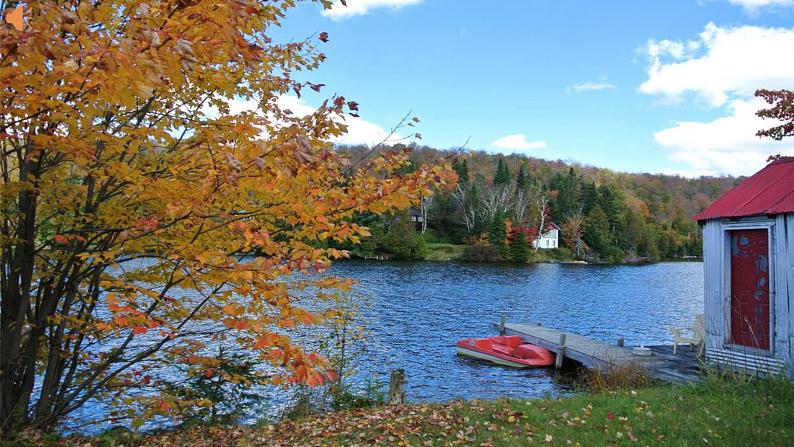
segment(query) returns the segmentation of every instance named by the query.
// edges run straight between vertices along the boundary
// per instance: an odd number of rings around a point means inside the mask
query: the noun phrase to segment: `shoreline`
[[[603,266],[639,266],[663,263],[703,262],[703,257],[670,258],[644,262],[621,262],[617,263],[607,262],[596,262],[581,260],[545,260],[533,262],[528,262],[524,264],[507,261],[468,261],[457,258],[439,258],[416,260],[401,260],[385,255],[362,257],[364,256],[352,256],[348,259],[336,260],[335,263],[349,261],[386,262],[446,263],[447,262],[453,262],[469,264],[505,265],[520,266],[518,265],[530,266],[540,264],[582,265]]]
[[[508,446],[535,443],[554,446],[593,445],[713,445],[734,446],[757,445],[789,445],[794,439],[794,426],[789,423],[794,414],[794,384],[777,378],[748,381],[729,374],[707,371],[704,383],[696,385],[679,385],[623,386],[598,392],[590,391],[559,399],[501,399],[485,401],[465,400],[436,404],[381,405],[314,415],[274,422],[262,421],[254,425],[181,426],[150,433],[137,433],[121,429],[112,430],[97,436],[31,440],[10,445],[21,446],[33,445],[58,446],[114,445],[166,447],[184,445],[245,445],[252,446],[279,445],[385,445],[473,445]],[[689,414],[686,424],[680,420],[680,414]]]

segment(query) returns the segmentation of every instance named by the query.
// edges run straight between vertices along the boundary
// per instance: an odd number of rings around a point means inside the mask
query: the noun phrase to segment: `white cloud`
[[[615,85],[612,84],[605,81],[593,82],[595,81],[588,81],[586,82],[577,84],[569,88],[569,91],[576,93],[591,91],[601,91],[615,88]]]
[[[755,116],[756,111],[767,106],[760,98],[747,100],[734,100],[728,105],[729,115],[707,122],[677,122],[674,126],[655,133],[654,138],[661,146],[671,150],[670,160],[686,163],[691,168],[680,173],[687,176],[704,175],[750,175],[764,166],[768,157],[775,154],[794,155],[794,141],[777,142],[768,138],[755,137],[756,131],[777,125],[775,121],[763,120]]]
[[[794,29],[756,27],[752,26],[732,27],[721,27],[709,22],[697,40],[686,42],[663,40],[650,40],[644,49],[649,57],[648,78],[640,87],[642,93],[678,98],[688,93],[696,94],[709,105],[715,107],[724,105],[733,97],[749,96],[757,89],[762,87],[772,89],[789,87],[794,75],[794,58],[788,56],[794,46]]]
[[[770,154],[794,154],[794,141],[777,142],[767,138],[762,139],[755,136],[756,131],[777,125],[775,121],[759,119],[755,114],[758,110],[768,107],[762,100],[753,98],[753,93],[760,88],[776,89],[790,87],[790,82],[794,77],[794,58],[786,57],[794,46],[794,29],[753,27],[720,27],[710,22],[697,39],[685,42],[665,40],[651,40],[644,49],[649,58],[648,78],[639,88],[642,93],[662,96],[664,102],[682,102],[695,97],[709,107],[723,110],[725,115],[708,122],[678,121],[671,127],[655,132],[654,137],[659,145],[671,151],[669,158],[689,167],[677,172],[686,175],[749,175],[761,168]]]
[[[339,116],[338,120],[344,121],[347,126],[347,132],[343,135],[335,138],[331,141],[336,144],[351,145],[365,145],[372,146],[382,142],[391,143],[396,143],[404,138],[398,133],[389,136],[390,132],[376,124],[359,117],[355,117],[346,113],[343,118]],[[304,116],[314,112],[315,108],[305,103],[304,100],[292,95],[281,95],[278,100],[278,105],[283,109],[288,109],[298,116]]]
[[[331,8],[323,11],[322,14],[335,20],[340,20],[359,15],[367,14],[371,9],[382,8],[398,9],[410,5],[421,3],[424,0],[346,0],[347,6],[343,5],[340,0],[336,0]]]
[[[337,117],[337,121],[343,121],[347,126],[347,133],[331,140],[331,143],[347,145],[365,145],[372,146],[382,142],[395,143],[404,139],[398,132],[390,136],[388,131],[376,124],[360,118],[346,114],[342,117]],[[293,95],[282,95],[276,100],[280,109],[291,111],[293,115],[300,117],[308,115],[317,109],[308,104],[304,100]],[[246,111],[257,110],[258,102],[252,99],[244,101],[235,99],[229,102],[230,113],[237,114]],[[217,115],[217,111],[208,108],[210,115]]]
[[[547,143],[545,140],[533,141],[528,141],[525,135],[521,134],[512,134],[500,138],[492,142],[491,146],[496,149],[494,152],[510,153],[515,152],[530,151],[547,147]]]
[[[794,0],[729,0],[730,3],[736,5],[741,6],[745,9],[751,12],[754,12],[761,8],[766,7],[770,7],[779,6],[786,7],[794,5]]]
[[[334,142],[338,144],[355,145],[361,144],[371,146],[384,142],[391,145],[405,139],[401,135],[397,133],[390,135],[388,131],[376,124],[363,119],[359,117],[353,117],[349,115],[345,115],[347,125],[348,129],[346,134],[335,139]]]

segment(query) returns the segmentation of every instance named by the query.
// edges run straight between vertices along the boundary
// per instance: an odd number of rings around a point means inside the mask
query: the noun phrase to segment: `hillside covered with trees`
[[[357,216],[357,222],[371,227],[373,236],[360,247],[352,247],[355,254],[366,256],[383,254],[401,259],[424,259],[426,242],[466,245],[462,258],[475,261],[506,261],[523,262],[550,259],[582,259],[594,262],[644,262],[702,256],[701,230],[691,218],[742,179],[731,177],[704,177],[693,179],[670,175],[625,173],[563,161],[550,161],[518,155],[493,155],[481,151],[439,150],[427,147],[416,147],[411,154],[411,164],[407,171],[444,159],[452,163],[460,179],[453,190],[437,191],[424,197],[414,212],[388,216]],[[535,250],[531,245],[540,228],[547,228],[552,222],[560,228],[560,248],[556,250]],[[347,147],[340,150],[359,157],[371,150],[365,147]]]

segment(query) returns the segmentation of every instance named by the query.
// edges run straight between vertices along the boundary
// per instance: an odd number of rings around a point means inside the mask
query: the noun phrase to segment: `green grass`
[[[790,383],[776,382],[762,382],[748,386],[711,382],[701,386],[658,387],[634,392],[630,391],[582,396],[568,399],[535,401],[502,401],[482,406],[466,405],[458,410],[468,425],[479,428],[468,436],[468,445],[512,446],[530,442],[546,445],[612,446],[617,445],[683,446],[708,445],[731,446],[794,446],[794,388]],[[447,436],[443,442],[452,440]]]
[[[761,380],[749,383],[710,377],[704,384],[680,386],[657,386],[640,390],[583,394],[568,398],[536,400],[463,401],[446,404],[430,404],[390,406],[352,410],[252,427],[188,427],[145,436],[138,435],[124,439],[124,445],[171,446],[234,445],[248,446],[281,445],[317,445],[506,446],[538,445],[551,446],[794,446],[794,384],[783,380]],[[66,440],[72,445],[119,445],[105,437]]]
[[[465,245],[459,245],[444,243],[426,243],[426,253],[425,260],[434,261],[442,261],[457,260],[463,252]]]

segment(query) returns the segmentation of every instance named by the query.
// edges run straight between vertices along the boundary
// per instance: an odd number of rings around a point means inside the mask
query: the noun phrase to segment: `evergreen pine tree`
[[[530,251],[530,247],[525,235],[523,232],[519,231],[516,235],[514,240],[510,247],[510,258],[513,262],[520,263],[526,263],[529,257]]]
[[[600,207],[596,206],[589,213],[585,222],[583,238],[586,243],[601,256],[607,255],[611,246],[610,242],[609,221],[605,212]]]
[[[624,205],[624,199],[623,195],[615,186],[609,185],[602,185],[597,188],[598,196],[597,205],[606,215],[610,223],[616,223]]]
[[[509,248],[506,240],[507,238],[505,220],[505,216],[501,211],[497,211],[489,225],[488,234],[489,243],[493,246],[498,248],[503,258],[509,258]]]
[[[503,161],[501,157],[497,159],[497,165],[495,174],[493,180],[493,184],[495,185],[500,184],[503,180]]]
[[[594,182],[583,182],[581,186],[582,206],[584,214],[588,214],[591,210],[598,202],[599,198],[597,190]]]
[[[580,204],[580,180],[572,166],[566,175],[561,172],[556,173],[549,184],[551,189],[557,191],[556,197],[553,201],[551,207],[553,220],[558,221],[565,221],[577,214]]]
[[[517,189],[521,190],[525,190],[529,185],[529,176],[526,169],[525,165],[521,164],[518,174],[516,178],[516,185]]]
[[[501,156],[498,161],[496,173],[494,177],[493,184],[496,185],[509,185],[511,181],[512,176],[509,169],[504,161],[504,160]]]
[[[469,175],[467,161],[464,159],[457,159],[454,165],[454,169],[458,175],[459,181],[462,185],[468,184],[469,180]]]

